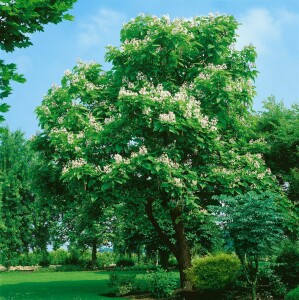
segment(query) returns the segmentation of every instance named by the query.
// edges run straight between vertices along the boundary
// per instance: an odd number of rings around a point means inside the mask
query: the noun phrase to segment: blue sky
[[[38,130],[38,123],[34,111],[36,107],[41,104],[43,96],[53,83],[59,83],[66,69],[70,69],[75,65],[77,57],[88,61],[93,60],[102,64],[107,70],[110,66],[104,62],[105,49],[107,45],[119,45],[119,34],[122,24],[142,13],[160,16],[167,13],[171,18],[180,17],[188,18],[217,12],[234,15],[241,24],[238,33],[240,35],[237,46],[241,47],[250,43],[256,46],[258,54],[257,67],[260,72],[256,81],[256,87],[257,95],[254,101],[254,109],[261,110],[263,100],[272,94],[279,100],[283,99],[287,106],[299,102],[299,0],[150,0],[78,0],[71,13],[76,19],[72,22],[64,22],[57,25],[47,25],[44,32],[32,34],[33,46],[25,49],[20,49],[11,54],[1,53],[0,57],[9,62],[17,63],[19,72],[23,73],[27,79],[26,84],[14,84],[13,94],[6,100],[12,107],[6,115],[7,124],[11,130],[22,129],[28,138]]]

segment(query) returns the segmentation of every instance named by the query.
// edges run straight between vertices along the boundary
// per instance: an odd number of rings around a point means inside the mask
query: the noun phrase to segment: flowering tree
[[[241,138],[246,126],[246,119],[254,92],[252,84],[256,74],[254,48],[250,46],[238,51],[233,47],[237,23],[232,16],[219,16],[197,17],[191,20],[177,19],[171,21],[166,15],[161,18],[141,15],[125,24],[121,32],[121,47],[117,48],[109,46],[106,58],[113,64],[112,70],[104,73],[97,64],[79,62],[72,72],[67,71],[63,78],[61,87],[53,86],[37,111],[44,132],[39,138],[46,146],[53,159],[63,166],[63,179],[91,193],[91,200],[109,203],[125,202],[144,207],[146,215],[162,241],[178,259],[182,289],[189,286],[184,271],[191,266],[190,248],[186,233],[186,223],[195,218],[203,218],[207,213],[205,206],[211,202],[212,195],[224,193],[231,195],[240,194],[248,190],[261,190],[273,188],[273,177],[265,166],[261,155],[254,153],[255,142],[247,143]],[[167,222],[169,230],[163,230],[162,222]]]

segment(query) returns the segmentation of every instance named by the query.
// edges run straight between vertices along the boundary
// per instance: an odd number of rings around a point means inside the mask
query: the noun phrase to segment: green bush
[[[297,286],[297,287],[289,292],[286,296],[285,300],[298,300],[299,298],[299,286]]]
[[[55,268],[54,269],[55,272],[71,272],[80,271],[84,271],[87,269],[80,265],[60,265],[62,266],[58,266]]]
[[[280,277],[275,273],[273,269],[271,269],[269,263],[268,265],[264,265],[260,267],[258,274],[258,283],[259,289],[260,291],[264,291],[271,294],[273,297],[278,298],[280,299],[284,297],[287,291],[285,284],[281,281]]]
[[[173,274],[162,269],[160,269],[155,272],[151,274],[150,273],[149,282],[149,289],[153,297],[160,298],[168,297],[172,295],[173,291],[178,287],[178,281],[174,276]]]
[[[49,254],[50,261],[51,265],[63,265],[67,264],[69,259],[69,255],[67,251],[62,249],[57,249],[59,250],[51,251]]]
[[[277,264],[275,268],[276,273],[281,277],[282,281],[290,287],[296,287],[299,283],[299,248],[298,244],[294,244],[289,242],[289,243],[285,244],[277,258],[276,261]]]
[[[115,263],[115,254],[112,252],[105,252],[103,253],[97,253],[97,265],[99,269],[103,269],[103,268],[108,266],[114,263]]]
[[[116,265],[119,267],[127,267],[134,266],[135,264],[134,260],[131,258],[127,258],[123,257],[125,258],[120,258],[116,261]]]
[[[117,274],[113,273],[115,274],[110,274],[109,281],[109,285],[112,289],[112,293],[116,296],[123,296],[128,294],[133,291],[136,275],[137,274]]]
[[[239,260],[237,256],[230,254],[221,253],[219,254],[211,255],[203,257],[198,258],[193,261],[193,265],[187,272],[187,277],[192,283],[195,288],[201,290],[219,290],[225,288],[229,284],[234,281],[238,274],[240,270],[241,265]]]
[[[174,268],[178,266],[178,263],[176,258],[174,257],[170,257],[168,261],[168,265],[170,268]]]

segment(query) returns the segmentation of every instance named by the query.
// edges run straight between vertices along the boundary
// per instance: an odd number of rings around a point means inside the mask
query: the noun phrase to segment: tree
[[[224,195],[217,198],[220,203],[220,206],[215,206],[211,209],[218,217],[218,222],[223,229],[228,231],[230,237],[233,241],[235,250],[242,264],[247,281],[251,288],[252,299],[256,300],[256,293],[259,264],[262,255],[270,254],[272,249],[283,236],[282,225],[281,227],[282,217],[278,209],[277,203],[281,202],[280,196],[269,192],[258,194],[254,192],[251,192],[233,197]]]
[[[250,138],[263,140],[267,143],[264,148],[259,149],[264,155],[266,164],[277,177],[288,198],[294,203],[294,208],[288,210],[286,215],[292,215],[294,221],[290,222],[286,228],[286,233],[295,241],[298,237],[298,228],[299,204],[298,200],[299,194],[299,172],[298,168],[299,164],[299,108],[298,104],[294,104],[288,109],[281,100],[279,103],[272,95],[264,103],[264,111],[253,114],[252,119],[252,130],[250,131]]]
[[[253,189],[264,190],[273,188],[274,180],[263,162],[261,155],[251,153],[251,145],[242,138],[254,93],[252,82],[256,74],[254,64],[256,53],[251,45],[238,52],[233,47],[237,23],[232,16],[219,16],[197,17],[192,20],[161,18],[141,15],[125,25],[121,32],[121,48],[109,47],[106,59],[114,64],[111,71],[103,72],[100,66],[94,63],[80,63],[71,71],[67,71],[61,82],[61,87],[53,85],[37,111],[43,132],[40,137],[46,147],[52,151],[52,158],[64,166],[63,177],[66,182],[92,190],[94,194],[93,200],[108,203],[129,203],[142,207],[160,239],[178,260],[182,288],[190,287],[184,271],[191,266],[190,243],[186,235],[188,220],[201,217],[206,213],[205,206],[212,202],[212,195],[225,193],[233,196]],[[166,221],[171,228],[170,232],[163,230],[162,222]]]
[[[0,233],[0,253],[7,266],[9,266],[12,258],[19,253],[28,253],[32,243],[32,230],[33,217],[32,213],[34,209],[34,196],[30,190],[30,170],[33,160],[33,153],[30,149],[28,144],[24,137],[23,133],[19,131],[11,132],[6,128],[0,134],[0,174],[1,178],[0,187]]]
[[[32,45],[29,34],[31,34],[37,31],[43,31],[44,25],[51,23],[57,24],[64,20],[72,20],[72,16],[64,13],[71,8],[76,0],[3,0],[0,4],[0,49],[7,52],[13,51],[17,48],[23,48]],[[0,98],[1,100],[7,97],[11,93],[12,89],[10,85],[10,81],[25,82],[24,76],[16,73],[16,65],[12,63],[10,64],[5,64],[3,60],[0,60]],[[0,112],[4,113],[8,111],[9,105],[3,102],[0,106]],[[3,116],[0,116],[0,121],[4,120]]]

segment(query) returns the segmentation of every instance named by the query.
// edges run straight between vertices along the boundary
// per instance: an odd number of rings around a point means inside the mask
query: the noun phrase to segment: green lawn
[[[46,273],[30,272],[2,272],[0,275],[0,300],[17,299],[59,299],[63,300],[72,299],[92,299],[90,300],[96,299],[100,300],[109,299],[122,299],[120,298],[111,298],[99,295],[109,293],[109,290],[108,284],[109,272],[50,272]]]

